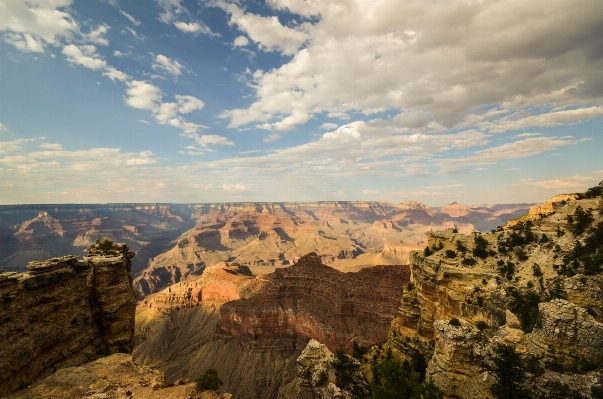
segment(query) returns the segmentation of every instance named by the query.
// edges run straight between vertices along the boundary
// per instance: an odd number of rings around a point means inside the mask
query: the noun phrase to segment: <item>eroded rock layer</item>
[[[362,345],[371,345],[385,340],[390,325],[398,310],[401,293],[401,287],[409,281],[410,271],[408,266],[380,266],[364,269],[356,273],[343,273],[322,264],[320,259],[316,254],[312,253],[303,257],[294,265],[285,269],[277,269],[274,273],[264,276],[268,281],[262,292],[250,299],[231,301],[221,306],[217,333],[225,336],[258,339],[266,338],[270,339],[285,338],[307,340],[313,338],[318,340],[334,351],[341,345],[349,347],[354,340]]]
[[[28,263],[26,273],[0,273],[0,396],[5,395],[61,368],[83,364],[97,358],[115,353],[132,353],[136,300],[129,273],[134,253],[124,244],[118,244],[110,248],[91,247],[87,256],[81,261],[75,255]]]

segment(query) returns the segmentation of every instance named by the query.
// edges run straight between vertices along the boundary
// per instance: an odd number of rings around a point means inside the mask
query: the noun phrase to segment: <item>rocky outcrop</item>
[[[338,387],[335,367],[333,365],[336,359],[332,352],[324,345],[312,339],[308,343],[297,359],[297,377],[279,391],[279,399],[352,399],[356,397],[367,397],[370,393],[369,384],[360,370],[360,361],[343,354],[351,364],[348,377],[350,382],[346,388]]]
[[[101,399],[136,398],[159,399],[169,398],[176,399],[229,399],[233,396],[227,393],[220,395],[213,391],[201,392],[196,388],[196,384],[184,379],[169,384],[162,373],[153,369],[136,365],[128,354],[114,354],[80,366],[65,368],[23,390],[11,395],[9,399],[27,399],[31,398],[46,399],[80,398],[85,399]]]
[[[1,273],[0,279],[0,395],[5,395],[61,368],[83,364],[92,360],[115,353],[131,353],[133,348],[134,322],[136,299],[129,273],[134,253],[124,244],[118,244],[111,247],[95,245],[81,261],[75,255],[28,263],[26,273]]]
[[[270,339],[285,338],[303,340],[318,339],[331,349],[336,350],[341,344],[349,348],[354,340],[361,345],[371,345],[385,340],[390,325],[397,312],[401,292],[400,288],[409,281],[410,271],[407,266],[380,266],[364,269],[356,273],[343,273],[322,264],[318,255],[312,253],[303,257],[293,266],[283,269],[277,269],[274,273],[264,276],[267,282],[261,293],[249,299],[228,302],[221,307],[217,333],[228,337],[247,337],[253,339],[266,338]]]

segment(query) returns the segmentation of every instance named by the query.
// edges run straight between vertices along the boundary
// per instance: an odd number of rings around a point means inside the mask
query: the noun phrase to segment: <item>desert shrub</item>
[[[507,261],[506,264],[504,262],[500,261],[498,261],[503,263],[502,264],[498,263],[498,272],[508,280],[512,280],[514,274],[516,270],[515,268],[515,264],[513,262]]]
[[[480,331],[481,331],[485,330],[488,326],[488,325],[485,321],[481,320],[476,323],[476,328]]]
[[[460,327],[461,325],[461,323],[458,318],[452,318],[449,322],[449,324],[455,326]]]
[[[349,386],[353,381],[354,365],[351,357],[345,354],[345,349],[342,345],[335,353],[335,359],[331,363],[335,369],[336,379],[336,384],[338,387],[345,388]]]
[[[544,233],[543,233],[541,237],[539,242],[542,244],[546,243],[550,241],[549,237]]]
[[[440,250],[444,248],[444,246],[442,242],[440,241],[438,244],[438,250]]]
[[[590,188],[585,192],[584,193],[580,193],[578,196],[579,199],[588,198],[594,198],[598,196],[602,196],[603,194],[603,181],[601,181],[598,185]]]
[[[493,348],[493,355],[489,362],[484,362],[481,367],[490,372],[495,381],[490,390],[494,397],[500,399],[512,399],[529,398],[528,393],[521,387],[526,378],[524,368],[524,363],[522,358],[513,345],[507,345],[499,343]]]
[[[461,263],[466,266],[472,266],[476,264],[478,262],[473,258],[466,258],[462,260]]]
[[[327,382],[328,381],[328,377],[327,373],[323,370],[322,369],[318,376],[317,383],[316,381],[316,386],[321,387],[319,386],[324,386]]]
[[[485,238],[478,234],[475,238],[474,242],[475,246],[472,252],[474,256],[484,259],[488,257],[488,247],[489,243],[488,242]]]
[[[373,363],[373,380],[371,386],[372,394],[372,398],[377,399],[395,399],[399,398],[418,399],[439,399],[443,398],[443,392],[434,384],[432,380],[426,381],[422,381],[421,373],[415,369],[415,361],[409,362],[402,362],[392,356],[390,350],[384,360],[378,363]]]
[[[467,252],[467,247],[459,241],[456,241],[456,245],[457,251],[463,253]]]
[[[520,261],[524,261],[528,260],[528,256],[524,249],[522,247],[518,247],[516,248],[515,248],[514,252],[517,257],[518,260]]]
[[[445,252],[445,256],[448,258],[452,259],[456,258],[457,254],[455,251],[451,250],[446,250]]]
[[[544,275],[543,274],[542,270],[538,264],[536,263],[534,263],[532,267],[533,271],[533,275],[536,277],[540,277]]]
[[[603,399],[603,387],[593,385],[591,388],[591,395],[593,399]]]
[[[113,247],[113,241],[108,237],[104,237],[98,240],[97,239],[96,244],[98,248],[102,254],[105,254],[110,251]]]
[[[538,319],[538,304],[543,301],[536,292],[532,290],[528,290],[523,292],[514,287],[507,287],[507,293],[511,298],[508,307],[518,318],[521,324],[522,330],[527,333],[531,332],[536,324]]]
[[[202,375],[197,379],[195,381],[197,384],[198,389],[203,390],[215,390],[219,389],[219,387],[223,385],[223,381],[219,378],[217,370],[209,368],[205,371],[203,375]]]
[[[361,346],[355,341],[353,341],[353,352],[352,356],[360,361],[366,353],[368,353],[369,349],[368,347]]]
[[[549,295],[551,300],[554,299],[567,299],[567,294],[564,287],[563,281],[561,278],[557,277],[556,278],[552,280],[551,286],[549,290]]]
[[[568,215],[567,219],[570,225],[569,229],[573,234],[577,236],[583,233],[586,229],[594,220],[591,209],[585,211],[581,206],[578,206],[575,211],[573,215]]]
[[[424,250],[424,256],[427,257],[433,254],[433,250],[427,246],[426,246]]]

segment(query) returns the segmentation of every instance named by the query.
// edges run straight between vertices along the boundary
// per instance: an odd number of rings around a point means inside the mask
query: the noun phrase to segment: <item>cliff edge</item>
[[[88,249],[88,254],[80,261],[75,255],[30,262],[25,273],[0,273],[0,396],[5,396],[62,368],[79,365],[116,353],[131,353],[133,349],[136,297],[129,274],[134,253],[124,244],[114,244],[108,239],[102,239]]]

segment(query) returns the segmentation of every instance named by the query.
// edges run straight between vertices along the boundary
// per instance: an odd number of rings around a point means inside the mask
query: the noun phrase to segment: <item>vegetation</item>
[[[538,304],[543,301],[536,292],[530,289],[524,292],[514,287],[507,287],[507,293],[511,298],[509,304],[509,308],[518,318],[521,324],[522,330],[527,333],[532,332],[534,326],[536,325],[538,317]]]
[[[533,274],[535,277],[539,277],[543,276],[543,274],[542,270],[538,264],[536,263],[534,263],[532,267],[533,273]]]
[[[476,323],[476,328],[480,331],[481,331],[485,330],[488,326],[488,325],[485,321],[481,320]]]
[[[594,220],[591,209],[585,211],[581,206],[578,206],[575,211],[573,215],[568,215],[567,218],[569,225],[569,230],[576,236],[581,235],[586,229]]]
[[[352,356],[360,361],[367,352],[368,354],[369,348],[367,347],[361,346],[355,341],[353,341],[353,352]]]
[[[107,254],[110,250],[112,250],[114,245],[112,240],[108,237],[104,237],[102,238],[97,240],[96,243],[97,247],[103,255]]]
[[[503,260],[499,260],[497,263],[499,273],[503,276],[508,280],[512,280],[513,277],[516,270],[515,268],[515,264],[511,261],[507,261],[506,264]]]
[[[488,257],[489,256],[488,249],[489,242],[483,237],[481,235],[477,235],[475,238],[474,242],[475,246],[472,252],[474,256],[484,259]]]
[[[223,385],[223,381],[219,378],[217,370],[209,368],[199,378],[194,381],[197,383],[197,388],[203,391],[206,390],[215,390],[219,389],[219,387]]]
[[[426,246],[424,250],[424,256],[427,257],[433,254],[433,250],[427,246]]]
[[[467,247],[460,242],[461,241],[456,241],[456,247],[458,252],[463,253],[467,252]]]
[[[589,199],[594,198],[599,196],[603,196],[603,181],[601,181],[598,185],[590,188],[584,193],[579,194],[578,198],[580,199],[585,198]]]
[[[478,262],[473,258],[466,258],[462,260],[461,263],[466,266],[472,266],[476,264]]]
[[[377,399],[396,399],[400,398],[419,399],[441,399],[444,395],[442,391],[436,387],[432,380],[426,381],[424,379],[426,363],[421,354],[417,355],[423,358],[423,364],[415,360],[415,356],[412,356],[411,362],[406,361],[402,362],[392,356],[391,350],[388,350],[385,359],[378,363],[374,363],[373,371],[372,394],[372,398]]]
[[[335,353],[335,358],[331,363],[335,369],[336,379],[336,385],[342,388],[347,389],[351,387],[353,382],[353,377],[355,369],[353,359],[345,353],[345,349],[342,345]]]
[[[445,252],[445,256],[448,258],[452,259],[456,258],[457,254],[455,251],[451,250],[446,250]]]
[[[493,349],[494,354],[489,361],[482,364],[483,368],[491,373],[495,381],[490,390],[494,397],[500,399],[510,399],[529,398],[528,393],[523,389],[522,385],[526,378],[524,362],[519,353],[517,353],[514,346],[498,343]]]
[[[449,324],[455,326],[460,327],[461,325],[461,323],[458,318],[452,318],[449,322]]]

